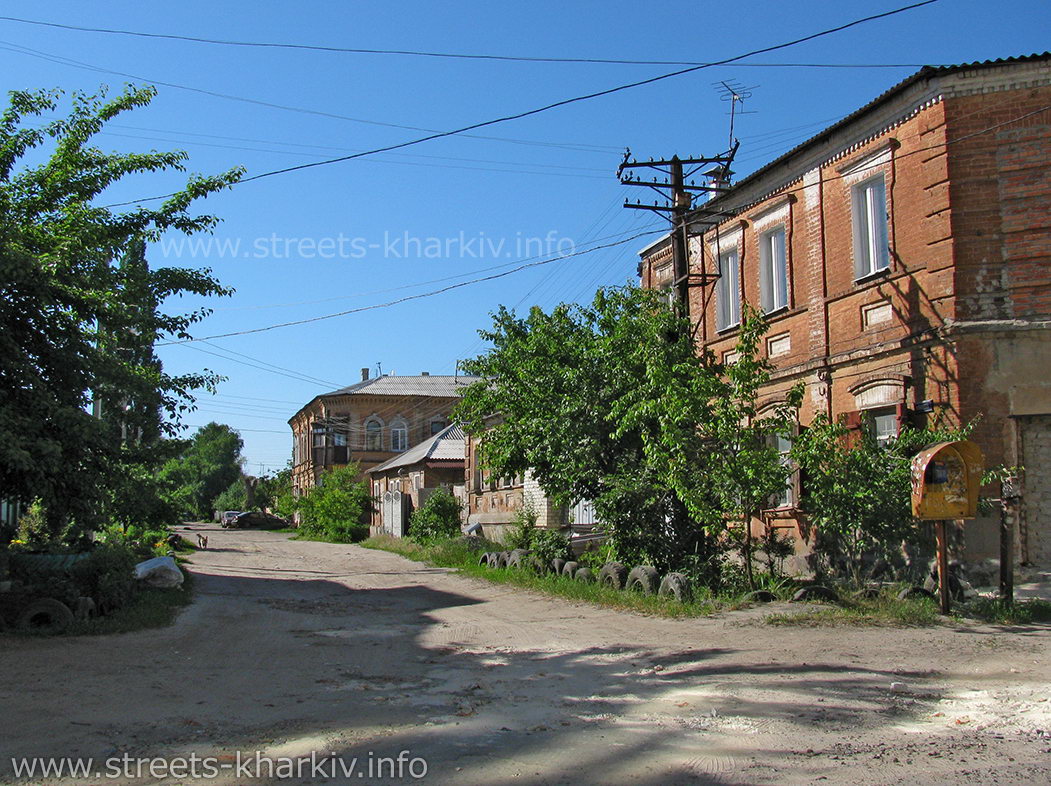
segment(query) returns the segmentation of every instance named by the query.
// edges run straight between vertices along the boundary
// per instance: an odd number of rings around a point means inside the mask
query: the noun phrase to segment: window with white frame
[[[786,235],[784,226],[780,226],[760,235],[760,271],[761,303],[764,312],[770,313],[788,306],[788,281],[786,251]]]
[[[855,278],[860,279],[889,268],[889,252],[886,189],[883,174],[852,186],[853,240],[854,244]]]
[[[867,427],[880,446],[888,447],[893,440],[897,438],[899,430],[897,407],[891,406],[872,409],[865,412]]]
[[[722,330],[737,326],[740,321],[740,304],[738,254],[736,249],[731,249],[719,255],[719,278],[717,284],[717,329]]]
[[[365,428],[365,450],[374,451],[382,450],[382,425],[378,420],[372,419],[367,422]]]
[[[408,449],[408,427],[404,420],[397,420],[391,424],[390,430],[391,450],[397,452],[402,452]]]

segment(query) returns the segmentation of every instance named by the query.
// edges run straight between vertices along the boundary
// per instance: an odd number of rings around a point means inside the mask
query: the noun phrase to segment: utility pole
[[[618,177],[623,185],[648,187],[660,195],[662,200],[651,205],[625,200],[624,207],[658,212],[666,217],[672,225],[670,236],[672,253],[673,287],[675,299],[684,315],[689,316],[689,291],[692,284],[707,285],[718,277],[718,273],[708,274],[703,271],[691,275],[688,244],[690,223],[714,225],[723,214],[714,210],[706,217],[703,210],[690,221],[688,217],[693,207],[694,194],[707,193],[719,194],[728,190],[729,169],[739,145],[736,141],[727,152],[713,157],[694,157],[681,159],[676,155],[669,159],[640,161],[631,158],[630,148],[618,169]],[[661,179],[644,180],[633,171],[644,168],[652,169],[665,176]],[[700,173],[710,181],[698,185],[691,178]]]

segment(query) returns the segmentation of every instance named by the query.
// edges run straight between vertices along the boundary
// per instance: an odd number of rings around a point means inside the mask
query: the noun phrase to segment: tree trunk
[[[743,553],[745,572],[748,584],[750,590],[754,591],[756,588],[752,562],[752,543],[751,526],[752,514],[749,512],[744,515],[744,526]]]

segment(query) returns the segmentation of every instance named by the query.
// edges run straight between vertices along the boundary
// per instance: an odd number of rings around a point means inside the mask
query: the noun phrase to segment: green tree
[[[256,504],[262,509],[266,509],[288,519],[293,515],[295,508],[295,502],[292,486],[292,471],[290,465],[275,473],[261,477],[256,488]]]
[[[141,204],[123,211],[103,206],[107,189],[129,176],[184,168],[185,152],[107,153],[93,144],[94,137],[117,115],[150,103],[154,90],[130,87],[113,99],[74,93],[68,116],[53,120],[43,117],[59,110],[61,93],[15,91],[0,119],[0,486],[8,496],[25,501],[40,498],[52,533],[73,541],[108,517],[107,506],[121,496],[130,468],[148,465],[138,448],[161,428],[158,411],[175,418],[192,405],[192,390],[214,384],[216,378],[210,374],[167,375],[153,357],[152,344],[160,335],[186,339],[189,327],[208,313],[204,308],[187,314],[168,314],[157,306],[171,296],[189,293],[203,296],[229,294],[208,272],[177,267],[150,269],[141,255],[141,244],[170,231],[190,234],[212,230],[218,219],[187,212],[193,200],[228,187],[240,178],[240,169],[217,176],[191,176],[186,186],[152,208]],[[92,416],[91,401],[100,404],[102,417]]]
[[[414,540],[425,543],[452,537],[461,534],[461,504],[450,491],[444,488],[438,488],[431,493],[420,508],[412,512],[410,519],[409,534]]]
[[[782,458],[776,438],[791,439],[796,429],[799,408],[803,393],[802,385],[793,388],[782,402],[761,413],[758,406],[760,392],[770,379],[770,363],[759,355],[759,346],[767,328],[763,316],[746,305],[736,347],[736,360],[721,367],[714,396],[706,418],[697,422],[704,439],[706,460],[705,478],[716,498],[720,509],[738,524],[729,532],[736,542],[749,587],[755,589],[753,558],[755,545],[752,534],[752,522],[786,489],[792,469]]]
[[[222,492],[212,501],[211,506],[213,510],[218,511],[234,510],[239,511],[244,511],[249,510],[246,489],[243,477],[238,477],[227,489]]]
[[[722,522],[703,476],[705,464],[697,423],[706,418],[717,386],[717,370],[695,351],[688,322],[668,307],[658,292],[628,287],[599,291],[590,307],[560,305],[548,314],[534,307],[524,319],[502,307],[493,317],[493,328],[480,334],[494,345],[490,352],[464,364],[467,371],[485,378],[466,389],[456,415],[471,433],[482,435],[483,461],[497,475],[517,475],[529,470],[555,502],[570,505],[583,498],[592,500],[620,559],[651,562],[662,568],[690,566],[710,570]],[[490,427],[494,412],[500,419]]]
[[[168,486],[172,503],[176,505],[182,516],[188,518],[211,518],[214,509],[213,504],[217,497],[235,483],[242,484],[242,455],[243,441],[239,434],[228,425],[211,422],[197,431],[177,457],[170,460],[162,467],[159,474],[161,481]]]
[[[818,567],[836,577],[848,578],[857,586],[861,585],[866,567],[900,565],[904,561],[903,546],[920,546],[922,541],[931,539],[929,528],[918,524],[911,514],[911,459],[923,447],[933,443],[966,439],[975,426],[974,422],[962,428],[942,427],[918,429],[905,426],[897,438],[887,443],[880,443],[867,422],[853,437],[845,426],[820,415],[802,432],[792,447],[792,456],[806,476],[802,504],[810,522],[815,527],[817,549],[825,564]],[[926,562],[921,560],[920,570],[926,569]]]
[[[367,536],[369,529],[364,517],[373,510],[367,483],[359,479],[360,470],[356,464],[330,469],[322,474],[318,484],[300,496],[296,502],[296,508],[300,516],[300,531],[307,536],[342,543],[358,541]]]

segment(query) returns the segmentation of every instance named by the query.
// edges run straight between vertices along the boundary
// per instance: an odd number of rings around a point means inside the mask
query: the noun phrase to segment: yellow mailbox
[[[911,467],[913,515],[918,519],[929,520],[940,520],[974,518],[977,514],[978,495],[984,469],[984,463],[981,449],[970,440],[945,442],[927,446],[913,459]]]

